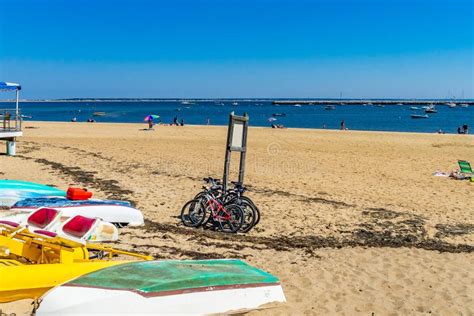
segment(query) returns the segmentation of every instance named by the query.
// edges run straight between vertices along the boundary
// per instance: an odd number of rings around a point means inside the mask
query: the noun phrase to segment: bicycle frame
[[[221,203],[214,197],[210,194],[206,194],[207,201],[207,205],[210,207],[211,211],[211,215],[214,220],[223,220],[227,221],[231,219],[232,218],[230,214],[226,209],[222,203]],[[219,215],[222,210],[224,214],[225,215]]]

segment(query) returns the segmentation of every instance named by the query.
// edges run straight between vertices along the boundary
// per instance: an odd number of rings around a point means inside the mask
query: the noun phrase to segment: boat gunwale
[[[260,283],[238,284],[211,286],[174,290],[170,290],[155,292],[147,292],[135,289],[129,288],[115,288],[109,287],[95,286],[76,284],[66,283],[60,286],[68,287],[87,288],[107,290],[114,291],[122,291],[131,292],[139,295],[146,298],[176,295],[195,293],[213,291],[217,291],[237,289],[254,288],[260,287],[281,286],[281,282],[267,283]]]

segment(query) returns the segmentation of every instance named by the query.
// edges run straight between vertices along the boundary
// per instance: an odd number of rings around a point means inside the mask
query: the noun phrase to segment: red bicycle
[[[196,227],[210,223],[219,228],[222,232],[231,233],[236,233],[242,226],[244,222],[244,211],[239,205],[233,204],[228,204],[224,205],[220,199],[220,197],[217,197],[210,193],[207,193],[199,199],[192,200],[185,204],[181,212],[181,220],[185,226]]]

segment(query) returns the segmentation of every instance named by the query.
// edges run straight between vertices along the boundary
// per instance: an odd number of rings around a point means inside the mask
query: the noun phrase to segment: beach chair
[[[469,162],[464,160],[458,160],[458,163],[460,168],[460,172],[468,176],[473,176],[474,174],[474,173]]]

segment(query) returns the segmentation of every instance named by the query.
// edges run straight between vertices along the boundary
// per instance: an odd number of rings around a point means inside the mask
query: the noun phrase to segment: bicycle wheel
[[[216,219],[219,225],[221,231],[227,233],[236,233],[241,227],[243,223],[244,217],[244,213],[241,207],[232,203],[231,205],[226,205],[224,209],[220,210]],[[224,219],[225,217],[229,217],[228,219]]]
[[[255,211],[255,221],[253,225],[254,226],[255,226],[259,223],[260,219],[260,211],[259,209],[250,198],[243,196],[241,196],[241,200],[244,201],[245,201],[253,206],[253,210]]]
[[[238,205],[243,209],[244,215],[244,220],[242,225],[240,229],[241,232],[245,233],[251,230],[255,225],[257,218],[257,213],[255,205],[249,203],[245,200],[241,200],[236,204]]]
[[[184,225],[188,227],[197,227],[201,225],[206,217],[206,208],[200,200],[195,199],[187,202],[183,207],[181,211],[181,220]]]

